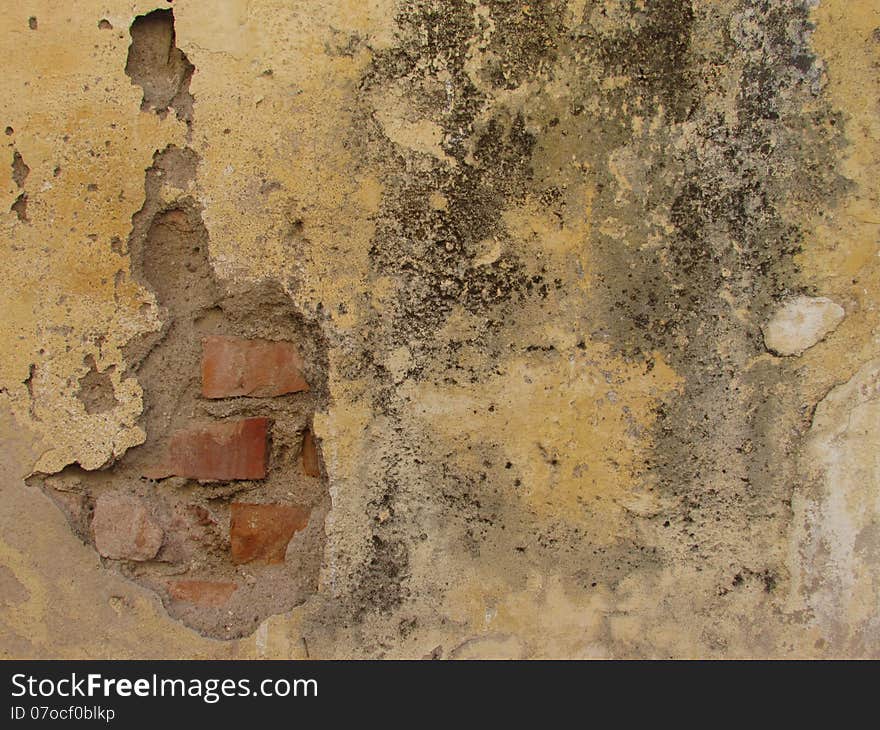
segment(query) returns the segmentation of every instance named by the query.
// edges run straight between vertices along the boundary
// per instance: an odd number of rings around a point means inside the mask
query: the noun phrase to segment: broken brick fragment
[[[215,521],[208,510],[201,506],[196,504],[190,504],[185,507],[185,512],[199,525],[204,527],[215,524]]]
[[[268,563],[280,563],[284,561],[287,547],[294,533],[304,528],[308,524],[309,511],[299,506],[283,504],[232,503],[230,530],[232,563],[239,564],[257,561]]]
[[[162,545],[164,534],[162,528],[153,520],[144,504],[137,498],[125,495],[108,493],[100,496],[96,502],[92,526],[96,548],[102,556],[114,559],[123,559],[141,561],[150,560],[155,557]]]
[[[204,607],[218,607],[226,604],[238,587],[234,582],[220,582],[200,580],[177,580],[169,583],[168,588],[169,594],[173,599]]]
[[[202,375],[202,395],[207,398],[221,398],[241,396],[270,397],[310,390],[309,386],[303,375],[303,361],[293,344],[289,342],[248,339],[226,336],[211,336],[203,339]]]
[[[307,429],[304,433],[301,450],[303,470],[305,474],[311,477],[320,477],[321,473],[317,448],[314,437],[311,430]]]
[[[177,431],[171,436],[166,463],[149,471],[144,475],[153,478],[163,478],[169,476],[177,476],[206,481],[262,479],[266,477],[268,456],[268,418],[249,418],[241,420],[226,421],[192,427]]]

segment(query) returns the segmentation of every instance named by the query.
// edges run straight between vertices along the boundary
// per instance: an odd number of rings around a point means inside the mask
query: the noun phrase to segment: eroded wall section
[[[11,68],[3,81],[3,353],[0,359],[5,459],[0,530],[3,650],[7,656],[477,657],[874,656],[878,655],[877,471],[878,181],[880,10],[875,4],[834,0],[555,0],[521,3],[486,0],[283,2],[272,0],[77,3],[25,0],[0,20]]]

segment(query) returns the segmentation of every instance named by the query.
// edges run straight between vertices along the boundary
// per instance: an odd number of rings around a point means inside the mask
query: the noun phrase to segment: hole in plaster
[[[30,172],[30,168],[24,161],[21,155],[18,151],[15,151],[13,156],[12,169],[12,174],[13,180],[19,188],[23,188],[26,180]]]
[[[266,616],[293,609],[316,591],[325,542],[324,521],[331,504],[319,443],[310,430],[314,412],[327,408],[327,347],[319,326],[307,320],[274,281],[233,288],[216,278],[209,257],[210,241],[197,203],[185,193],[199,163],[192,150],[170,146],[157,153],[145,177],[145,202],[133,219],[128,245],[132,277],[156,296],[162,329],[132,341],[123,354],[143,389],[145,444],[128,450],[114,465],[92,472],[73,465],[56,475],[35,477],[66,516],[74,532],[101,555],[106,566],[157,592],[171,615],[206,636],[234,639],[252,632]],[[203,397],[203,340],[211,337],[272,348],[274,343],[291,343],[299,355],[308,389],[271,397]],[[159,476],[153,471],[170,453],[181,432],[205,434],[214,427],[251,420],[267,424],[265,477],[196,479],[186,476]],[[79,396],[91,414],[111,406],[112,388],[107,373],[99,374],[94,359],[85,360],[90,371],[80,380]]]
[[[141,110],[154,111],[163,118],[172,107],[180,119],[191,123],[193,107],[193,98],[189,91],[189,84],[195,69],[181,50],[176,47],[173,11],[168,9],[155,11],[136,18],[130,29],[132,41],[129,49],[125,72],[144,92]]]
[[[29,219],[27,213],[28,197],[26,193],[22,193],[17,198],[15,202],[11,205],[11,211],[15,212],[20,222],[28,223]]]
[[[103,372],[98,372],[96,360],[90,355],[85,358],[84,364],[90,369],[79,381],[79,389],[76,396],[83,404],[89,415],[106,412],[115,408],[118,402],[115,396],[112,380],[110,376],[114,369],[114,365]]]

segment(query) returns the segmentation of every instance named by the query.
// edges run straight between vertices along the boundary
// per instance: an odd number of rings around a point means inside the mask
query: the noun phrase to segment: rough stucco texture
[[[7,657],[435,657],[880,657],[880,258],[880,108],[880,5],[874,0],[287,0],[19,1],[0,14],[3,58],[0,179],[3,255],[0,259],[0,655]],[[200,373],[223,373],[206,399]]]

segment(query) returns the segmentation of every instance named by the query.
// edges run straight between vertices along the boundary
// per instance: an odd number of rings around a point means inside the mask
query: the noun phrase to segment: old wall
[[[880,655],[880,533],[878,255],[880,5],[874,0],[438,0],[228,1],[22,0],[0,15],[4,57],[0,180],[3,241],[0,338],[0,655],[7,657],[791,657]]]

